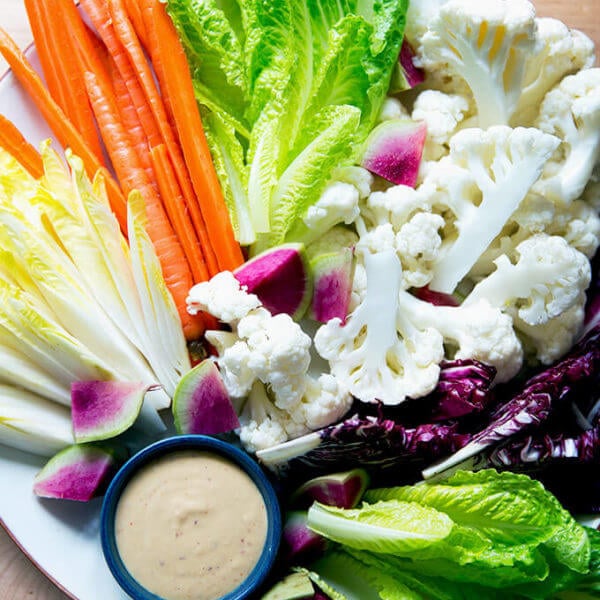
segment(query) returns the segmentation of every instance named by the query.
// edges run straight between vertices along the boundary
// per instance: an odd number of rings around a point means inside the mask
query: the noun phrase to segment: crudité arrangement
[[[100,494],[129,453],[169,431],[218,435],[242,445],[277,481],[286,520],[279,568],[265,599],[405,599],[600,597],[600,533],[572,516],[600,511],[600,322],[597,251],[600,241],[600,75],[592,40],[552,18],[538,18],[529,0],[266,1],[116,0],[25,0],[44,79],[1,29],[0,51],[56,137],[34,149],[5,116],[0,122],[0,442],[50,459],[31,485],[39,496],[85,501]]]

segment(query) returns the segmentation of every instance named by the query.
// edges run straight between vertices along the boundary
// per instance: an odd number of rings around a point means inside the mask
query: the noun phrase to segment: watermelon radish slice
[[[342,508],[353,508],[358,504],[369,482],[368,473],[363,469],[358,468],[347,471],[321,476],[309,480],[300,486],[290,497],[290,505],[299,508],[307,508],[315,501],[331,506]]]
[[[427,132],[426,122],[419,122],[406,118],[384,120],[372,130],[365,143],[361,166],[373,173],[397,185],[415,186],[417,179]]]
[[[133,425],[141,411],[145,394],[153,385],[137,382],[103,381],[76,381],[71,384],[71,415],[73,427],[74,438],[77,443],[82,443],[102,440],[117,436]]]
[[[408,41],[404,38],[401,48],[398,60],[394,68],[390,84],[389,93],[393,94],[410,89],[422,83],[425,79],[425,73],[423,69],[415,66],[414,61],[415,53]]]
[[[307,511],[291,511],[286,514],[282,535],[282,544],[281,553],[283,559],[293,565],[304,564],[317,558],[324,553],[327,547],[328,543],[327,539],[308,528],[307,521]]]
[[[352,247],[343,247],[331,252],[318,255],[311,260],[310,265],[313,275],[314,287],[312,301],[309,312],[310,317],[318,322],[325,323],[331,319],[338,317],[344,324],[347,316],[351,297],[354,263],[354,252]]]
[[[252,258],[233,272],[235,278],[245,287],[248,292],[256,295],[264,306],[273,314],[286,313],[296,319],[300,319],[304,314],[310,303],[312,295],[312,280],[303,243],[286,243],[267,250]]]
[[[236,413],[217,367],[210,359],[205,359],[184,375],[181,379],[174,392],[173,403],[174,425],[179,434],[197,434],[214,435],[231,431],[239,426],[239,421]]]
[[[125,459],[112,449],[105,448],[98,445],[87,444],[85,445],[71,445],[58,453],[48,461],[35,478],[33,488],[35,494],[40,497],[62,499],[86,502],[95,497],[102,495],[121,464]]]

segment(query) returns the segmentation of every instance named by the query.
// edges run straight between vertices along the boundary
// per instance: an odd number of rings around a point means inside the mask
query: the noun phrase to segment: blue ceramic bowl
[[[239,448],[215,438],[201,435],[179,435],[159,441],[143,449],[128,460],[121,468],[112,481],[103,499],[100,528],[102,549],[109,568],[116,580],[126,593],[135,600],[163,600],[161,597],[149,591],[137,582],[128,571],[118,552],[115,533],[115,517],[117,505],[121,494],[130,480],[140,468],[170,452],[185,450],[209,451],[219,455],[238,465],[253,481],[263,496],[267,513],[267,532],[265,544],[261,555],[257,563],[246,579],[236,588],[224,596],[219,600],[240,600],[252,597],[269,573],[276,558],[282,531],[282,523],[280,509],[276,492],[266,476],[254,460]]]

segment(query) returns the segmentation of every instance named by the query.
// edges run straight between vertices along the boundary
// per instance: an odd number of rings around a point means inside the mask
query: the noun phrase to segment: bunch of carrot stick
[[[166,283],[178,308],[186,336],[190,340],[200,337],[206,327],[213,326],[208,315],[193,317],[186,312],[185,299],[191,286],[223,270],[231,270],[243,263],[243,254],[235,238],[204,133],[187,61],[176,31],[160,0],[80,0],[79,8],[70,0],[24,0],[44,78],[45,84],[9,36],[0,28],[0,51],[48,123],[59,143],[81,158],[90,178],[101,172],[104,176],[111,207],[124,233],[127,227],[126,197],[135,188],[145,199],[148,232],[159,258]],[[0,145],[6,148],[37,178],[42,172],[40,157],[6,118],[0,117]]]

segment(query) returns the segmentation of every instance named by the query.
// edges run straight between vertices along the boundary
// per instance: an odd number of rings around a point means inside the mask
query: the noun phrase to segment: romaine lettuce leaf
[[[245,244],[253,242],[249,224],[259,240],[250,250],[255,253],[285,240],[287,233],[319,197],[336,167],[352,163],[375,120],[385,97],[402,42],[408,0],[368,2],[361,0],[250,0],[242,3],[189,0],[168,0],[167,9],[179,32],[191,63],[198,101],[205,109],[204,118],[210,131],[208,139],[225,193],[238,240]],[[240,149],[244,151],[245,175],[239,176],[225,165],[225,158],[235,156],[239,168]],[[206,112],[213,113],[227,126],[216,127]],[[246,186],[245,194],[239,192],[240,182]]]
[[[423,482],[417,485],[372,489],[365,492],[363,504],[356,509],[346,510],[313,504],[308,513],[308,527],[340,545],[341,550],[369,567],[371,573],[382,574],[382,579],[390,578],[427,598],[452,598],[475,597],[547,598],[557,591],[569,589],[586,579],[592,585],[595,580],[589,569],[594,569],[595,545],[588,529],[578,523],[540,483],[524,475],[490,470],[475,472],[459,471],[441,483]],[[415,587],[415,581],[429,588]]]

